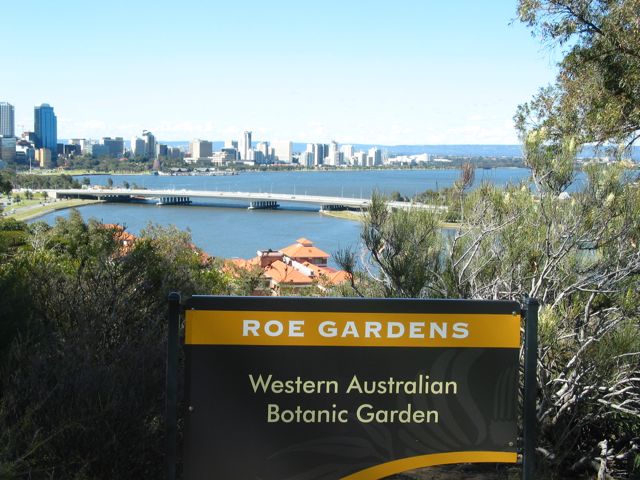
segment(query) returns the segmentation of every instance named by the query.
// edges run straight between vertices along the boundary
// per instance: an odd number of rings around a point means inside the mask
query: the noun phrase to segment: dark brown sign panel
[[[516,461],[518,367],[520,340],[520,306],[514,302],[431,300],[209,297],[194,297],[187,302],[185,340],[188,407],[184,466],[186,479],[258,479],[263,480],[376,479],[420,467],[451,463]]]

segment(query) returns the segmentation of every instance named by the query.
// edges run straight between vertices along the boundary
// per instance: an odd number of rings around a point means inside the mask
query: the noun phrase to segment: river
[[[228,258],[236,257],[249,258],[255,255],[258,249],[278,249],[291,244],[301,237],[309,238],[320,248],[333,255],[340,249],[359,246],[360,226],[358,222],[325,216],[310,208],[287,206],[278,210],[249,210],[240,202],[227,202],[220,204],[200,200],[189,206],[158,206],[151,204],[112,203],[91,205],[79,209],[85,218],[95,218],[104,222],[124,225],[131,232],[136,234],[150,222],[190,230],[195,244],[213,256]],[[105,185],[110,177],[116,187],[126,182],[147,188],[160,188],[309,194],[368,198],[374,190],[386,194],[396,191],[407,197],[428,189],[439,189],[451,186],[458,177],[460,171],[453,169],[435,170],[407,170],[300,172],[247,172],[232,176],[88,175],[92,185]],[[475,185],[486,182],[502,185],[528,179],[529,170],[522,168],[477,169]],[[69,216],[69,212],[64,210],[45,215],[39,219],[52,224],[56,218]]]

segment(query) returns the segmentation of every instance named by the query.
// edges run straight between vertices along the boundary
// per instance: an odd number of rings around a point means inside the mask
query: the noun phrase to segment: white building
[[[192,160],[204,159],[212,157],[213,149],[213,142],[199,139],[194,139],[191,143],[190,149],[191,153]]]
[[[280,163],[292,163],[293,159],[293,143],[290,141],[277,141],[272,143],[275,159]]]
[[[343,160],[345,163],[352,164],[352,158],[354,155],[354,150],[353,145],[343,145],[340,147],[340,151],[342,154]]]
[[[367,156],[366,152],[362,151],[358,151],[353,154],[352,159],[352,164],[356,166],[366,166],[367,164]]]
[[[325,156],[325,145],[323,144],[313,144],[314,166],[318,166],[323,165]]]
[[[369,149],[367,159],[367,165],[370,166],[377,166],[382,165],[382,154],[381,150],[376,147],[373,147]]]
[[[301,166],[308,168],[310,168],[314,166],[314,158],[313,153],[312,151],[306,150],[300,154],[299,159],[298,161]]]
[[[250,153],[252,149],[252,131],[245,131],[239,143],[239,148],[240,158],[242,161],[246,161],[253,160],[253,158],[250,159],[249,157],[254,157]]]

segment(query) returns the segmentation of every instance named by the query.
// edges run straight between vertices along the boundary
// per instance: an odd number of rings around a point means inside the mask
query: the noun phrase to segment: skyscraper
[[[327,146],[323,144],[314,144],[313,147],[314,165],[317,166],[322,165],[324,164],[325,154],[328,150]],[[327,147],[326,149],[324,148]]]
[[[156,158],[156,140],[154,135],[150,132],[144,129],[142,136],[143,136],[145,140],[145,156],[150,159]]]
[[[146,145],[145,140],[139,137],[135,136],[131,138],[130,146],[130,150],[133,156],[143,157],[145,155],[145,151]]]
[[[49,149],[53,158],[56,154],[57,150],[57,119],[53,107],[47,104],[43,104],[40,106],[35,106],[34,111],[35,143],[36,149],[43,148]]]
[[[325,164],[335,166],[342,164],[342,155],[339,149],[339,145],[336,141],[332,141],[329,145],[328,154],[325,150]]]
[[[293,145],[291,141],[277,141],[273,143],[273,147],[275,151],[275,155],[280,163],[292,163],[293,159]]]
[[[340,150],[343,155],[343,159],[345,163],[350,164],[352,163],[352,158],[354,154],[354,150],[353,145],[341,145]]]
[[[251,140],[252,132],[250,131],[245,131],[240,143],[239,153],[240,153],[241,160],[249,160],[251,148],[252,148],[252,138]]]
[[[370,166],[377,166],[382,165],[382,154],[381,150],[376,147],[373,147],[369,149],[367,159],[367,165]]]
[[[203,159],[207,158],[212,157],[213,151],[213,142],[199,139],[194,139],[191,143],[191,149],[192,159],[196,161],[201,158]]]
[[[0,135],[0,160],[7,162],[10,162],[16,160],[16,138],[11,136],[4,136]]]
[[[124,141],[122,137],[110,138],[112,137],[102,137],[101,144],[105,146],[107,150],[107,156],[114,158],[121,157],[124,152]]]
[[[9,137],[15,137],[15,130],[14,109],[13,105],[6,102],[0,102],[0,136]]]

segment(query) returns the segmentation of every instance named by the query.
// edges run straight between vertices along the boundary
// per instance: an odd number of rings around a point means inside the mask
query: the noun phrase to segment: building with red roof
[[[350,279],[349,274],[344,271],[335,269],[327,265],[330,255],[322,250],[314,246],[313,242],[305,238],[300,238],[293,244],[278,250],[259,250],[256,257],[248,260],[240,259],[231,259],[226,262],[226,267],[229,271],[248,270],[260,268],[264,277],[267,282],[253,294],[264,295],[279,295],[283,287],[292,288],[309,288],[315,286],[323,290],[331,286],[337,285]]]

